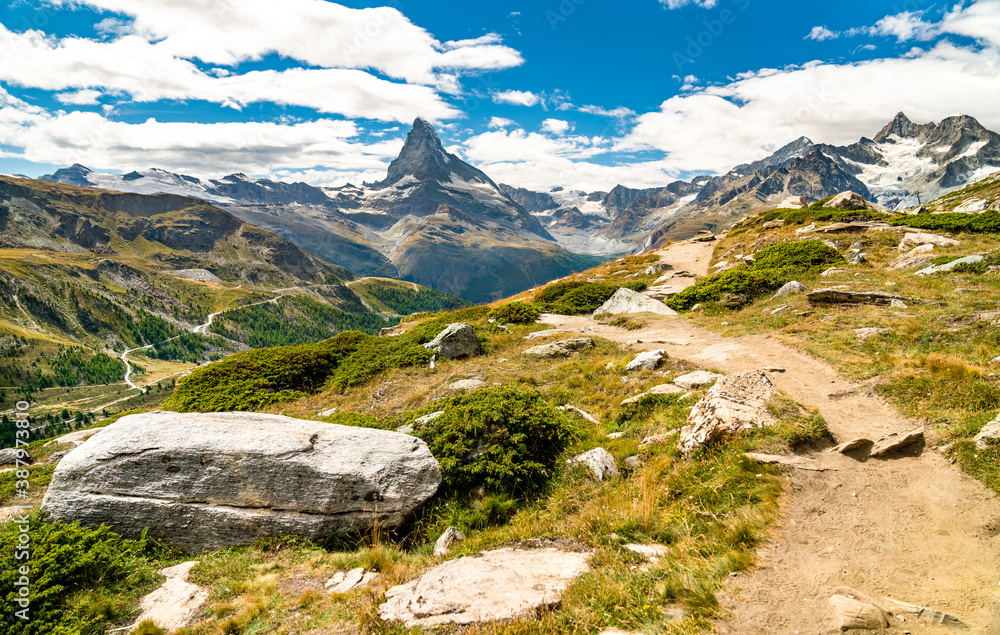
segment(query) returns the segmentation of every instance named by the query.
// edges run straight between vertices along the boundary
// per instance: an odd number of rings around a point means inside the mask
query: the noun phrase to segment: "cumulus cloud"
[[[55,95],[55,99],[61,103],[71,105],[99,105],[99,98],[103,96],[102,91],[88,89],[73,92],[59,93]]]
[[[620,120],[625,120],[630,119],[636,116],[635,111],[623,106],[617,107],[613,109],[606,109],[602,107],[594,105],[586,105],[577,109],[581,112]]]
[[[926,22],[922,19],[923,12],[905,12],[899,14],[887,16],[878,21],[874,26],[867,30],[870,35],[896,37],[898,42],[904,42],[912,40],[925,41],[931,40],[940,33],[939,25]]]
[[[841,33],[832,31],[825,26],[814,26],[805,39],[808,39],[818,41],[823,41],[838,38]]]
[[[529,91],[508,90],[493,93],[492,98],[495,103],[528,106],[534,106],[540,103],[542,97]]]
[[[488,127],[492,129],[500,129],[516,125],[515,121],[508,119],[494,116],[490,119],[488,123]]]
[[[572,126],[568,121],[550,118],[544,120],[541,125],[541,131],[546,132],[560,136],[569,131]]]

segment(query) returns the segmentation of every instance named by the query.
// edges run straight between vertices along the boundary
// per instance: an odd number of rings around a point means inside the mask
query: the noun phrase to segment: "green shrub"
[[[581,281],[567,281],[554,284],[546,287],[536,294],[533,302],[547,312],[568,315],[573,315],[593,312],[608,300],[620,287],[617,285],[605,283],[593,283]]]
[[[794,278],[843,261],[836,250],[817,240],[782,243],[762,250],[755,255],[755,262],[751,265],[718,273],[703,279],[674,296],[665,303],[675,310],[686,310],[699,303],[717,301],[727,294],[741,294],[750,300],[776,290]]]
[[[825,208],[814,204],[807,209],[777,209],[762,213],[757,217],[755,223],[758,227],[762,224],[774,220],[782,220],[791,225],[800,225],[810,222],[846,222],[869,221],[888,221],[896,216],[871,210],[845,210]]]
[[[130,635],[166,635],[166,630],[158,625],[152,620],[147,619],[140,623],[138,625],[134,630],[132,630]]]
[[[497,493],[527,495],[540,491],[554,471],[560,455],[575,435],[575,430],[563,413],[549,404],[539,392],[504,386],[488,388],[445,400],[440,407],[444,414],[433,420],[415,426],[414,433],[426,441],[432,453],[440,463],[445,486],[454,491],[462,492],[481,486]]]
[[[135,595],[154,586],[155,570],[150,561],[151,556],[162,555],[161,549],[155,542],[144,540],[127,540],[113,533],[105,525],[98,529],[83,528],[77,523],[45,522],[40,514],[30,516],[30,558],[26,563],[30,568],[30,620],[22,620],[14,613],[22,608],[15,602],[17,594],[15,583],[21,576],[14,555],[20,527],[12,523],[0,524],[0,556],[6,564],[0,570],[0,632],[10,635],[70,635],[105,632],[110,621],[126,617],[137,599],[125,596]]]
[[[900,226],[907,226],[920,229],[951,232],[986,233],[1000,233],[1000,212],[994,211],[987,211],[978,214],[952,213],[910,215],[894,218],[889,224]]]
[[[354,427],[381,429],[394,429],[401,424],[382,419],[370,414],[354,412],[338,412],[325,417],[322,421],[332,424]]]
[[[489,317],[500,323],[507,324],[527,324],[534,323],[542,313],[537,307],[523,302],[516,301],[501,305],[495,308],[489,313]]]

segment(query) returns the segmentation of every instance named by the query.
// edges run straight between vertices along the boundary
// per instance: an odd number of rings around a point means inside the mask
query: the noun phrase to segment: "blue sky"
[[[416,115],[433,120],[447,147],[500,181],[542,190],[556,185],[602,191],[615,185],[652,186],[697,174],[724,172],[805,134],[817,142],[848,143],[873,134],[899,110],[920,122],[967,113],[1000,130],[1000,0],[934,3],[923,0],[861,1],[810,4],[761,0],[557,0],[481,3],[405,0],[383,3],[301,0],[103,0],[0,1],[0,172],[36,176],[78,161],[97,170],[122,171],[158,167],[205,178],[237,172],[329,185],[380,179]]]

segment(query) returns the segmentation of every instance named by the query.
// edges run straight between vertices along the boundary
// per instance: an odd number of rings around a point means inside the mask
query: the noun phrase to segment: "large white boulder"
[[[379,616],[385,621],[400,620],[408,627],[422,626],[430,628],[446,624],[466,624],[511,619],[531,614],[539,608],[557,604],[570,583],[588,570],[589,553],[567,552],[551,548],[531,550],[505,548],[482,553],[481,557],[464,557],[443,563],[408,583],[391,588],[386,593],[386,602],[379,607]]]
[[[849,190],[838,194],[828,201],[824,206],[828,208],[850,210],[863,210],[870,209],[870,204],[859,194]]]
[[[693,408],[680,434],[679,449],[686,454],[726,437],[753,428],[774,425],[778,421],[767,409],[767,404],[777,392],[762,370],[753,370],[727,376],[720,379]]]
[[[481,343],[473,328],[466,323],[453,323],[440,332],[432,341],[423,345],[426,349],[434,351],[445,359],[456,359],[471,356],[481,355],[483,351]]]
[[[138,537],[146,527],[151,535],[190,552],[250,543],[262,537],[289,534],[318,539],[363,531],[375,526],[394,527],[436,492],[441,481],[440,467],[421,439],[395,432],[344,426],[258,413],[186,414],[155,412],[122,417],[65,456],[57,467],[41,507],[55,519],[96,527],[104,523],[126,537]]]
[[[594,318],[603,315],[617,315],[643,313],[645,312],[668,316],[677,316],[676,312],[659,301],[642,294],[623,287],[617,290],[613,296],[594,312]]]

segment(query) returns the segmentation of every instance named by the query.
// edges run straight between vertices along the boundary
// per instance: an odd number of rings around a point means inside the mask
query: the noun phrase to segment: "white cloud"
[[[539,96],[529,91],[508,90],[494,93],[492,96],[494,103],[528,106],[528,107],[537,105],[542,100]]]
[[[676,9],[688,5],[693,5],[707,9],[714,7],[717,3],[717,0],[660,0],[661,4],[665,4],[668,9]]]
[[[923,12],[906,12],[884,17],[868,30],[869,35],[896,37],[898,42],[903,42],[911,40],[926,41],[931,40],[939,34],[939,26],[923,21],[922,16]]]
[[[544,120],[541,125],[541,131],[561,136],[568,132],[572,126],[568,121],[550,118]]]
[[[900,109],[916,121],[936,121],[959,112],[975,116],[987,127],[1000,128],[1000,72],[1000,52],[995,48],[963,48],[943,41],[928,51],[918,50],[911,55],[896,59],[880,59],[848,64],[813,63],[783,70],[763,69],[725,85],[705,88],[664,101],[659,111],[641,115],[636,126],[617,144],[617,150],[654,149],[667,153],[666,165],[673,170],[724,172],[735,165],[764,157],[770,144],[788,142],[802,135],[827,143],[846,144],[874,134]]]
[[[805,39],[808,39],[818,41],[823,41],[838,38],[841,33],[832,31],[825,26],[814,26]]]
[[[941,30],[944,32],[969,37],[977,40],[985,45],[1000,48],[1000,3],[995,0],[982,0],[967,7],[959,5],[946,15],[941,25]]]
[[[593,105],[586,105],[577,109],[581,112],[621,120],[625,120],[630,119],[636,116],[635,111],[623,106],[614,108],[609,110],[599,106]]]
[[[55,99],[64,104],[73,105],[99,105],[99,98],[104,95],[101,91],[89,89],[85,89],[73,92],[59,93],[55,95]]]
[[[497,117],[493,116],[487,124],[489,128],[494,129],[501,129],[517,125],[514,121],[506,118]]]

